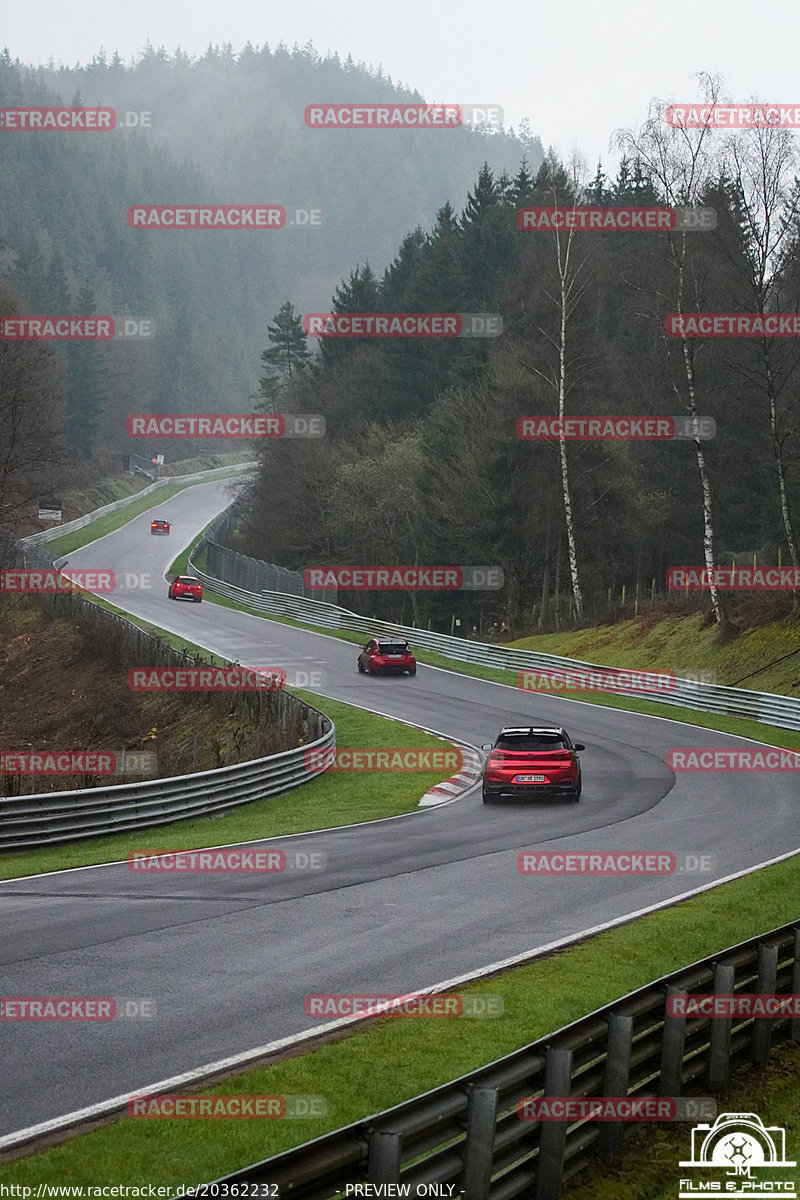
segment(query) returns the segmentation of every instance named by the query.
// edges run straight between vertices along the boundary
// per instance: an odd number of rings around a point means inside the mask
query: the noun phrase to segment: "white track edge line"
[[[345,1017],[303,1032],[203,1066],[42,1123],[0,1137],[0,1151],[92,1119],[108,1115],[124,1107],[129,1100],[145,1095],[164,1092],[202,1079],[299,1045],[332,1031],[362,1024],[375,1018],[367,1017]],[[406,994],[411,995],[436,994],[458,985],[473,982],[495,973],[530,961],[653,913],[760,870],[800,855],[800,849],[796,849],[667,899],[525,952],[496,962],[474,971]]]

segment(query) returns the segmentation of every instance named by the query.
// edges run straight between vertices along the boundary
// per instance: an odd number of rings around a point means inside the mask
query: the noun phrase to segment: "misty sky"
[[[696,98],[695,73],[702,70],[723,75],[729,97],[737,103],[753,98],[784,104],[800,104],[800,73],[797,68],[799,0],[776,0],[762,7],[745,0],[706,0],[701,4],[647,4],[626,0],[598,4],[580,0],[565,3],[524,0],[435,4],[428,0],[405,0],[398,6],[358,0],[306,0],[302,3],[260,4],[253,0],[225,0],[224,5],[195,0],[137,0],[133,4],[73,0],[67,5],[46,2],[5,7],[2,37],[12,56],[28,63],[85,63],[101,46],[129,60],[138,54],[147,39],[171,53],[178,46],[190,54],[202,53],[208,44],[231,43],[237,52],[248,40],[255,45],[311,42],[322,56],[329,50],[383,68],[393,79],[418,89],[428,101],[501,104],[509,126],[527,117],[546,148],[550,144],[566,159],[577,147],[592,171],[599,155],[610,168],[618,160],[607,148],[613,129],[642,122],[652,96],[679,102]]]

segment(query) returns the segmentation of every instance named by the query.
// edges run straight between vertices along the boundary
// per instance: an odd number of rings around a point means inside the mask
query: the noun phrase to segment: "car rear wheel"
[[[416,667],[409,669],[408,673],[410,677],[411,676],[415,676],[416,674]]]
[[[486,789],[482,789],[482,800],[484,804],[488,804],[492,802],[492,797],[490,793]]]
[[[358,661],[357,662],[357,667],[358,673],[364,673],[364,668],[360,660]]]
[[[197,597],[195,598],[197,603],[201,603],[202,601],[202,597]]]
[[[577,784],[574,790],[570,793],[569,797],[572,802],[575,803],[579,802],[581,796],[582,786],[582,778],[579,776]]]

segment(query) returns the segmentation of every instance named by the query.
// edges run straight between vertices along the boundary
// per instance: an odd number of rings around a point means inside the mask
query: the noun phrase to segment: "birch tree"
[[[791,237],[796,236],[800,197],[796,173],[800,161],[794,136],[789,130],[766,126],[744,130],[725,139],[725,164],[731,179],[741,224],[741,254],[736,265],[744,276],[752,301],[753,311],[763,315],[781,310],[780,265]],[[762,335],[756,340],[747,339],[747,356],[743,371],[765,397],[778,491],[782,528],[793,566],[800,566],[787,486],[783,423],[779,409],[780,399],[798,366],[797,345],[791,340]]]
[[[661,192],[666,205],[677,208],[701,205],[705,192],[716,178],[719,153],[712,128],[689,129],[667,124],[665,102],[655,99],[650,104],[648,117],[641,130],[619,130],[613,139],[620,150],[639,161]],[[702,512],[704,561],[709,574],[709,591],[719,636],[729,637],[732,630],[715,581],[715,539],[712,488],[702,443],[697,436],[693,441],[700,484]],[[699,297],[691,271],[690,247],[687,239],[702,234],[671,231],[664,235],[673,283],[669,299],[672,312],[683,315],[693,304],[696,312]],[[684,382],[682,393],[676,388],[676,398],[694,420],[698,415],[698,389],[696,371],[697,341],[684,335],[680,340]],[[698,107],[706,107],[718,103],[720,87],[718,79],[704,73],[698,77],[703,98]]]
[[[533,360],[528,356],[519,356],[523,365],[545,384],[556,400],[561,432],[558,443],[562,501],[564,515],[568,562],[576,622],[580,625],[584,620],[584,603],[580,574],[568,456],[563,424],[567,411],[567,400],[570,391],[586,366],[579,357],[569,349],[569,336],[571,322],[590,283],[590,276],[587,268],[588,252],[579,250],[575,235],[575,228],[556,229],[551,233],[555,274],[552,281],[542,282],[543,293],[555,314],[555,325],[541,323],[535,326],[553,352],[550,362],[546,364],[542,355]],[[550,151],[537,179],[537,191],[544,182],[546,199],[555,207],[562,203],[566,194],[571,194],[573,207],[578,204],[583,190],[578,179],[583,167],[576,158],[572,163],[572,180],[570,185],[565,171]]]

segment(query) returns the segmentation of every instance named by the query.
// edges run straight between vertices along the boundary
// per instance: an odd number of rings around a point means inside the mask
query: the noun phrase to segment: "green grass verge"
[[[167,485],[136,500],[120,509],[108,514],[81,528],[45,544],[45,549],[57,556],[62,557],[112,532],[126,524],[133,518],[153,508],[189,487],[197,484],[183,482]],[[234,466],[219,468],[216,478],[223,479],[242,473]],[[197,483],[214,482],[214,479],[196,481]]]
[[[504,1014],[493,1019],[385,1019],[373,1021],[345,1039],[273,1065],[252,1070],[211,1087],[197,1087],[199,1093],[259,1095],[311,1094],[325,1097],[327,1117],[313,1120],[121,1120],[25,1159],[0,1167],[0,1179],[35,1186],[38,1182],[190,1184],[209,1180],[422,1093],[524,1045],[665,974],[731,945],[797,918],[798,858],[793,859],[713,889],[706,893],[489,980],[459,990],[502,997]],[[758,1097],[762,1117],[773,1119],[772,1091],[781,1092],[780,1077]],[[269,1025],[267,988],[262,1039],[265,1044],[275,1036]],[[420,985],[422,979],[409,968],[408,991]],[[796,1077],[799,1061],[796,1052],[789,1065]],[[752,1096],[755,1084],[746,1083],[744,1095]],[[589,1195],[622,1195],[614,1189]],[[754,1110],[750,1100],[739,1107]]]
[[[593,704],[603,707],[655,716],[788,748],[800,748],[800,733],[746,719],[698,711],[676,705],[607,693],[586,693],[579,696],[552,696],[543,692],[519,691],[520,698],[536,696],[537,702],[565,698],[576,702]],[[486,681],[500,683],[516,689],[518,672],[464,663],[428,650],[413,648],[418,662]],[[328,629],[281,616],[265,615],[233,600],[215,595],[206,588],[203,599],[221,606],[246,612],[254,616],[333,637],[361,646],[370,634]],[[667,669],[663,663],[648,663],[648,669]],[[487,728],[487,740],[495,735],[496,730]],[[580,721],[579,710],[576,706],[576,723]],[[369,621],[365,617],[365,626],[369,629]]]
[[[732,686],[744,676],[757,672],[740,684],[744,688],[786,695],[800,695],[800,622],[789,619],[742,629],[738,636],[721,646],[716,639],[716,628],[698,613],[690,616],[673,616],[622,621],[614,625],[524,638],[512,644],[517,648],[596,662],[605,665],[647,669],[658,667],[681,676],[695,670],[715,670],[719,685]]]
[[[594,1167],[570,1183],[565,1189],[564,1200],[674,1200],[678,1193],[678,1181],[685,1173],[677,1164],[690,1155],[690,1125],[679,1125],[637,1129],[630,1137],[620,1164],[610,1168]],[[787,1043],[777,1049],[766,1069],[758,1072],[746,1067],[736,1070],[718,1111],[758,1113],[766,1125],[778,1125],[786,1130],[787,1158],[797,1160],[796,1151],[800,1142],[797,1082],[800,1077],[800,1045]],[[796,1169],[765,1171],[764,1178],[800,1183],[800,1170]],[[716,1171],[711,1178],[720,1178]]]
[[[283,796],[255,801],[224,813],[111,836],[18,852],[5,852],[0,858],[0,880],[15,877],[125,859],[130,850],[147,846],[166,850],[189,849],[268,838],[361,822],[414,811],[423,792],[453,772],[447,771],[352,774],[329,771]],[[442,750],[446,743],[411,726],[377,716],[341,703],[325,700],[325,710],[336,725],[338,747],[427,748]],[[318,705],[319,698],[299,690],[295,694],[312,705]]]
[[[189,574],[188,562],[189,558],[203,538],[204,535],[202,531],[176,558],[171,564],[166,574],[173,578],[181,574]],[[202,570],[205,565],[206,553],[205,548],[198,554],[198,560],[196,565]]]
[[[376,1021],[343,1040],[270,1067],[248,1072],[213,1088],[202,1088],[203,1094],[322,1094],[329,1109],[325,1120],[270,1122],[240,1120],[208,1125],[198,1121],[139,1122],[127,1118],[29,1158],[0,1167],[0,1177],[30,1185],[40,1182],[92,1183],[101,1178],[118,1183],[193,1183],[210,1179],[406,1099],[502,1055],[673,969],[795,918],[799,860],[794,858],[527,966],[462,990],[502,995],[505,1015],[490,1021]],[[597,1170],[568,1191],[577,1200],[587,1196],[624,1200],[675,1195],[677,1160],[685,1154],[688,1126],[673,1130],[656,1127],[639,1129],[622,1171]],[[739,1073],[722,1108],[759,1111],[767,1122],[786,1126],[788,1143],[798,1128],[796,1094],[800,1057],[797,1047],[783,1048],[765,1073]],[[624,697],[593,695],[580,700],[674,719],[779,745],[798,747],[800,735],[755,723]],[[422,651],[418,660],[478,678],[514,684],[514,673],[475,667]],[[636,661],[631,654],[616,661],[595,646],[582,650],[587,660],[615,665],[670,668],[663,660]],[[544,645],[536,638],[536,649],[581,658],[575,647]],[[343,743],[336,702],[306,697],[334,717]],[[329,635],[359,644],[362,635],[327,631]],[[320,632],[318,627],[284,618],[268,618]],[[224,820],[214,820],[215,843],[229,839],[220,836]],[[208,594],[208,600],[233,608],[246,607]],[[180,836],[175,845],[193,845]],[[189,649],[191,644],[167,638]],[[408,979],[409,990],[420,981]]]

